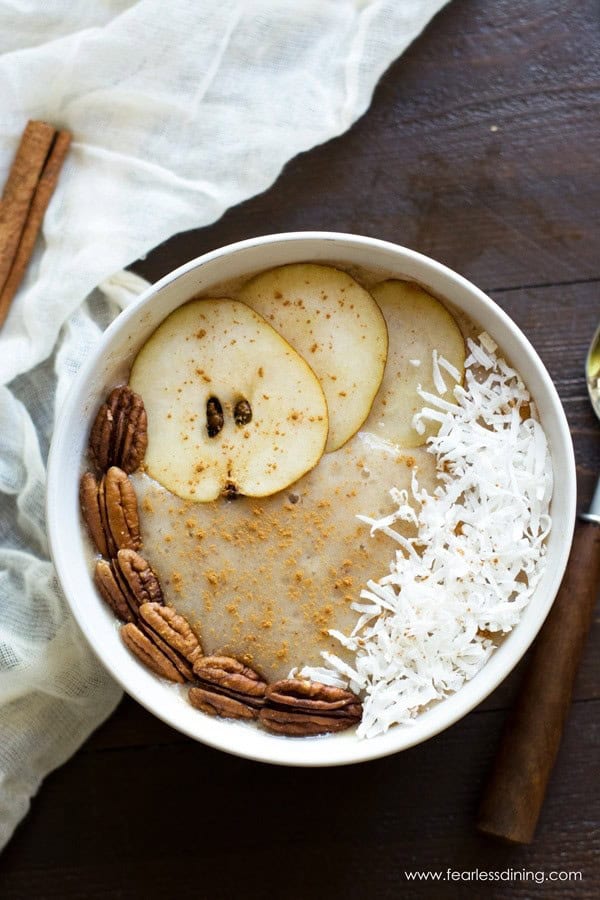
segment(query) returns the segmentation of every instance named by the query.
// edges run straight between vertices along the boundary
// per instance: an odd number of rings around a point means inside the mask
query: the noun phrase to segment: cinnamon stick
[[[41,121],[29,121],[22,137],[0,201],[0,327],[7,316],[11,303],[25,272],[33,251],[46,209],[56,186],[61,168],[70,145],[71,135],[65,131],[58,132],[51,126]]]
[[[586,637],[592,622],[595,603],[600,585],[600,525],[578,524],[567,570],[557,597],[535,644],[516,704],[507,722],[490,779],[485,791],[478,818],[479,831],[511,843],[530,843],[533,838],[544,798],[547,785],[558,751],[571,700],[573,688]]]

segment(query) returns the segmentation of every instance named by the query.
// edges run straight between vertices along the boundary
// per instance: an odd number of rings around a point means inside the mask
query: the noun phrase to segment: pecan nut
[[[105,490],[106,486],[106,476],[103,476],[98,485],[98,504],[101,521],[105,537],[109,558],[113,558],[117,556],[118,548],[112,535],[109,524]]]
[[[321,713],[313,715],[305,711],[297,712],[269,707],[264,707],[259,714],[259,722],[266,729],[274,733],[291,737],[305,737],[314,736],[346,730],[359,722],[360,718],[350,720]]]
[[[129,623],[121,627],[121,638],[129,650],[147,667],[160,676],[178,683],[184,683],[184,677],[170,660],[148,636],[144,634],[136,624]]]
[[[132,599],[122,585],[116,574],[116,567],[114,561],[108,562],[103,559],[96,563],[94,575],[94,581],[101,596],[113,611],[117,617],[125,622],[133,622],[135,618],[135,606]]]
[[[233,719],[255,719],[257,714],[256,709],[232,697],[199,687],[191,687],[188,693],[189,700],[192,706],[209,715]]]
[[[268,686],[265,695],[265,706],[260,712],[259,718],[262,725],[269,730],[276,733],[291,736],[309,736],[345,730],[359,723],[362,716],[362,703],[351,691],[305,680],[295,679],[285,679]]]
[[[164,604],[164,599],[160,583],[156,575],[146,559],[132,549],[121,549],[117,555],[117,565],[116,572],[121,581],[129,591],[133,598],[137,610],[142,604],[153,603]]]
[[[120,550],[115,560],[100,560],[95,564],[94,581],[101,595],[118,617],[127,622],[138,620],[140,606],[148,602],[159,604],[164,603],[158,579],[146,560],[134,551],[128,550]]]
[[[147,446],[147,417],[142,398],[128,387],[127,384],[114,389],[98,411],[90,433],[89,446],[90,457],[102,472],[114,465],[118,466],[128,474],[137,469],[144,457]]]
[[[120,467],[112,466],[107,472],[104,478],[104,498],[108,528],[117,549],[139,550],[142,544],[136,493],[128,476]]]
[[[193,668],[186,659],[181,656],[142,620],[137,620],[136,625],[146,636],[170,661],[173,664],[185,681],[194,681]]]
[[[186,619],[171,608],[157,603],[144,603],[139,607],[138,612],[140,619],[138,626],[158,647],[170,660],[187,681],[194,681],[193,665],[202,655],[202,649],[198,640]]]
[[[236,718],[256,718],[264,702],[264,697],[267,685],[255,671],[232,658],[219,656],[211,656],[198,659],[194,666],[194,673],[200,684],[198,693],[194,694],[194,700],[190,699],[195,705],[210,714]]]
[[[99,483],[93,473],[87,472],[82,476],[80,484],[80,503],[83,517],[93,542],[101,555],[112,558],[117,555],[119,549],[139,550],[142,545],[136,494],[129,478],[125,472],[117,467],[111,467]]]
[[[193,666],[202,656],[202,648],[198,639],[187,620],[180,614],[170,607],[154,603],[144,603],[139,608],[139,614],[146,624],[150,628],[158,635],[175,651],[183,657]]]
[[[92,541],[96,548],[102,556],[106,557],[110,555],[100,507],[99,492],[99,484],[93,473],[87,472],[81,477],[79,496],[82,515]]]

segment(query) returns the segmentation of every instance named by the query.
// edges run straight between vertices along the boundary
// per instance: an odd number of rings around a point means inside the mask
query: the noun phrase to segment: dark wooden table
[[[128,698],[70,762],[48,778],[0,862],[0,896],[5,900],[55,898],[289,898],[536,897],[600,897],[599,663],[600,625],[596,622],[578,679],[572,711],[534,845],[522,848],[503,847],[475,834],[475,810],[507,710],[519,683],[519,670],[469,716],[425,745],[377,762],[334,770],[293,770],[252,763],[202,747],[165,726]],[[368,112],[347,134],[290,162],[272,189],[234,209],[212,226],[172,238],[136,267],[151,280],[210,248],[262,233],[302,229],[329,229],[377,236],[423,251],[461,272],[491,294],[531,338],[555,380],[570,421],[578,461],[580,505],[589,501],[600,462],[600,430],[587,404],[582,368],[587,343],[600,317],[599,56],[599,8],[596,0],[528,0],[454,0],[382,79]],[[528,872],[530,881],[411,883],[404,872],[420,870]],[[532,872],[581,872],[583,880],[535,883]]]

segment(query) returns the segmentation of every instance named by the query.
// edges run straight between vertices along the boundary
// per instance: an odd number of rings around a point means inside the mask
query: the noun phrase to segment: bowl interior
[[[157,283],[111,325],[78,377],[68,397],[55,430],[49,461],[47,515],[51,552],[70,607],[95,653],[128,693],[170,725],[207,744],[246,757],[274,763],[297,765],[334,765],[361,761],[399,751],[422,741],[452,724],[487,696],[514,667],[536,635],[558,590],[571,544],[575,510],[575,468],[569,430],[558,396],[545,368],[524,335],[497,305],[469,282],[433,260],[390,243],[350,235],[308,232],[264,237],[223,248],[192,261]],[[78,504],[78,477],[92,419],[110,388],[126,377],[133,358],[142,344],[171,311],[200,292],[206,292],[219,283],[277,265],[303,261],[318,261],[361,266],[384,275],[418,281],[433,293],[457,306],[489,333],[521,373],[537,405],[550,445],[555,478],[552,512],[554,521],[561,524],[550,533],[544,574],[519,624],[497,650],[479,674],[459,691],[421,714],[410,727],[396,727],[378,738],[359,741],[353,733],[298,740],[274,736],[247,725],[210,718],[191,708],[181,690],[162,682],[136,662],[122,644],[114,617],[98,596],[92,582]]]

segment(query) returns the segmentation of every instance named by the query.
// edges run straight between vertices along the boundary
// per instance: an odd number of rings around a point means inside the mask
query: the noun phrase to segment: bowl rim
[[[547,370],[535,349],[514,321],[483,291],[463,276],[431,257],[389,241],[353,233],[321,231],[294,231],[264,235],[235,242],[205,253],[176,268],[151,285],[115,318],[105,331],[73,380],[56,421],[48,457],[46,503],[46,516],[50,553],[59,581],[72,614],[95,655],[125,691],[149,711],[170,726],[196,740],[234,755],[272,764],[322,767],[358,763],[400,752],[435,736],[462,718],[494,691],[516,666],[537,635],[552,606],[568,561],[575,522],[576,498],[576,474],[574,452],[567,419],[557,391]],[[202,736],[179,720],[175,711],[157,710],[150,697],[129,683],[112,658],[97,645],[93,631],[77,604],[71,600],[71,589],[75,587],[69,578],[68,555],[60,540],[60,484],[61,462],[59,456],[67,426],[74,414],[78,387],[86,382],[103,357],[115,336],[123,331],[134,320],[159,292],[187,274],[216,259],[270,244],[307,242],[311,241],[350,244],[382,250],[411,261],[427,272],[434,273],[473,297],[502,322],[529,357],[543,383],[551,408],[548,414],[556,420],[567,471],[561,470],[566,509],[565,521],[561,523],[562,541],[554,563],[554,577],[538,618],[519,634],[519,625],[511,632],[513,652],[503,665],[492,665],[497,654],[493,654],[476,676],[457,691],[438,703],[435,708],[442,712],[429,727],[418,726],[426,714],[416,717],[414,725],[403,727],[398,726],[373,739],[354,740],[352,752],[334,753],[335,736],[292,741],[267,735],[269,752],[262,752],[227,739],[240,734],[233,723],[226,722],[227,731]],[[302,750],[308,740],[330,748],[321,760],[316,753],[305,757]],[[297,748],[278,754],[282,741]]]

